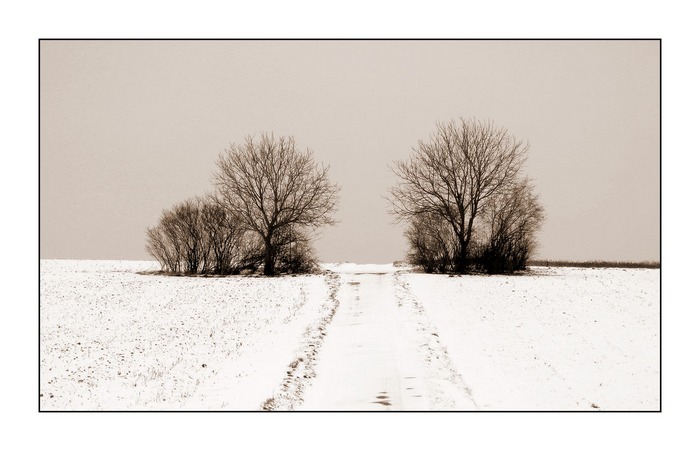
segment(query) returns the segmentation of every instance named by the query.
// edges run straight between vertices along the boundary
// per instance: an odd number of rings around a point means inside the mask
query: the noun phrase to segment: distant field
[[[660,269],[660,262],[654,261],[633,262],[619,261],[576,261],[554,260],[532,260],[528,262],[528,266],[562,267],[573,267],[596,268],[637,268]]]

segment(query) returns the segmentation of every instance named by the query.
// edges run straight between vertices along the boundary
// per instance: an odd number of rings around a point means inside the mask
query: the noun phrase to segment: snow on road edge
[[[315,369],[318,351],[323,344],[327,327],[331,322],[340,304],[337,295],[340,285],[340,275],[330,271],[326,276],[325,281],[329,288],[329,294],[321,309],[321,315],[319,319],[308,326],[301,340],[300,352],[288,365],[286,375],[271,398],[261,403],[261,409],[267,411],[292,410],[303,401],[303,394],[311,379],[316,376]]]
[[[446,347],[441,343],[437,329],[432,325],[421,302],[411,292],[406,282],[402,277],[403,272],[399,271],[393,274],[397,305],[402,312],[408,316],[409,322],[417,325],[416,332],[420,340],[419,352],[426,365],[427,374],[429,377],[427,387],[430,393],[431,407],[438,410],[446,409],[453,410],[479,410],[479,406],[473,397],[471,388],[465,383],[462,376],[455,368],[450,358]]]

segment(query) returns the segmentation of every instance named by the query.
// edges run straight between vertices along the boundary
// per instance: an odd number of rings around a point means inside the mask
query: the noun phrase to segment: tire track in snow
[[[301,340],[302,351],[288,365],[286,375],[271,398],[261,403],[261,409],[266,411],[287,410],[292,410],[303,401],[303,394],[311,379],[316,376],[315,369],[318,352],[322,345],[326,335],[326,329],[333,319],[340,303],[337,296],[340,285],[340,275],[329,271],[324,279],[329,289],[329,296],[321,308],[321,316],[306,328]]]
[[[318,374],[304,394],[304,401],[297,410],[326,411],[431,410],[430,403],[424,377],[425,365],[419,353],[415,325],[406,328],[402,313],[396,303],[395,285],[392,274],[396,269],[387,265],[380,267],[355,265],[348,267],[335,269],[339,270],[341,285],[338,294],[340,305],[333,322],[328,329],[328,336],[320,353],[316,370]]]
[[[407,315],[410,322],[415,323],[417,335],[420,341],[419,352],[427,367],[428,377],[428,386],[431,402],[436,409],[461,409],[452,393],[459,397],[466,398],[467,403],[474,409],[480,409],[473,397],[471,389],[464,381],[462,376],[455,368],[449,356],[447,349],[441,342],[436,328],[431,324],[422,304],[411,292],[406,282],[402,277],[403,271],[394,273],[394,280],[397,306]]]

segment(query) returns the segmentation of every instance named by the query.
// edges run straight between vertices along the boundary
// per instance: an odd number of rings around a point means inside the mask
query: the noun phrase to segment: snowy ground
[[[657,410],[660,406],[660,288],[659,269],[633,269],[533,268],[534,276],[483,276],[451,277],[442,275],[406,274],[397,276],[397,284],[404,287],[404,299],[427,320],[439,335],[440,344],[447,349],[455,369],[470,387],[479,410]]]
[[[450,366],[445,350],[435,345],[432,330],[427,329],[420,318],[407,306],[402,305],[397,283],[398,269],[390,265],[360,265],[342,264],[328,269],[339,272],[341,285],[338,295],[340,305],[335,319],[328,329],[328,337],[320,354],[316,378],[312,381],[300,410],[472,410],[476,408],[468,388]]]
[[[271,278],[253,277],[208,278],[143,275],[137,272],[156,268],[152,262],[76,261],[42,260],[40,295],[40,404],[42,410],[575,410],[659,410],[659,270],[640,269],[535,268],[528,276],[469,276],[425,275],[389,265],[328,264],[321,275]]]
[[[40,315],[40,403],[42,410],[153,410],[187,409],[259,410],[267,398],[283,395],[287,403],[295,398],[282,385],[288,366],[303,353],[334,305],[329,296],[328,281],[332,276],[317,275],[269,279],[257,277],[202,278],[141,275],[136,271],[156,269],[150,262],[103,262],[45,260],[41,262]]]

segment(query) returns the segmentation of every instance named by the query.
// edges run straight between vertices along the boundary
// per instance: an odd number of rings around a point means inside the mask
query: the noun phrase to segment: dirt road
[[[329,326],[315,369],[316,376],[305,391],[302,404],[296,410],[399,410],[472,409],[476,407],[463,380],[450,366],[446,350],[440,346],[437,333],[431,329],[420,308],[402,286],[399,271],[390,265],[341,265],[333,270],[339,273],[339,289],[337,294],[340,304],[333,320]]]

